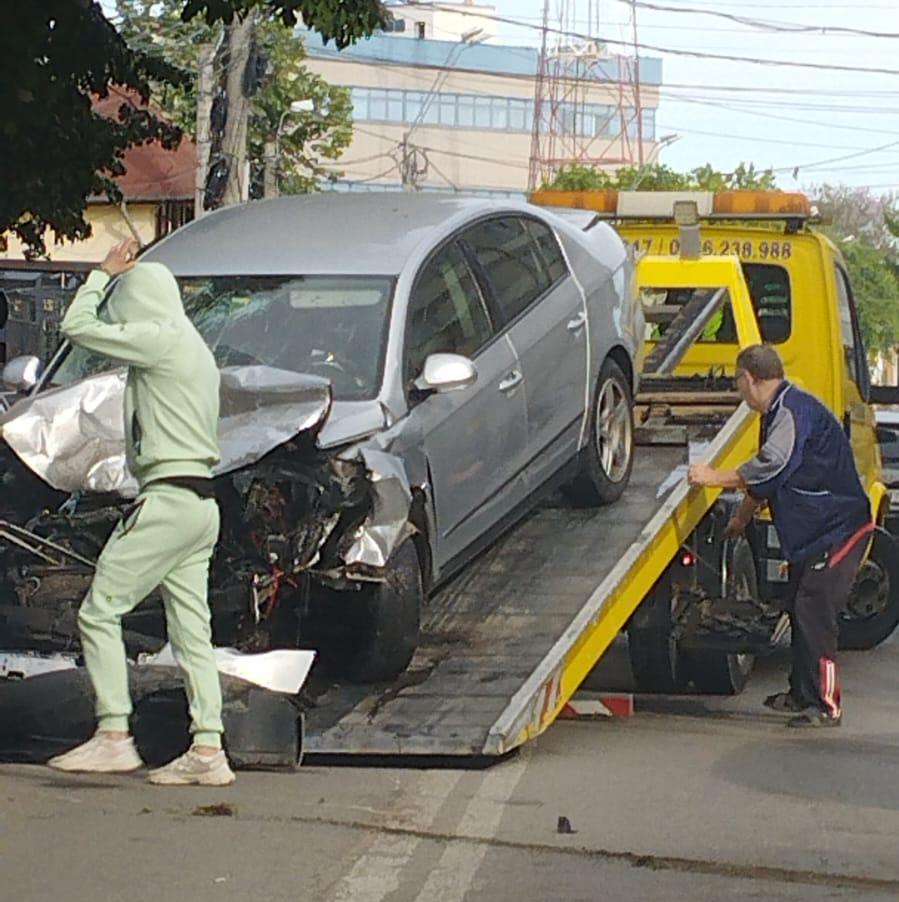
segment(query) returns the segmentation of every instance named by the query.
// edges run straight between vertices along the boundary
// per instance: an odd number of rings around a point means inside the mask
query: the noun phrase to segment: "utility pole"
[[[279,196],[278,175],[278,163],[279,143],[275,138],[265,141],[263,153],[263,197],[270,198]]]
[[[252,12],[242,19],[235,17],[225,30],[225,49],[227,63],[225,86],[227,112],[221,150],[228,167],[228,176],[222,199],[223,206],[247,201],[249,194],[247,171],[247,131],[249,108],[245,78],[250,51],[255,37],[255,17]]]
[[[211,116],[214,87],[214,61],[216,53],[216,47],[210,44],[201,46],[199,53],[198,72],[198,86],[196,128],[197,167],[195,176],[194,217],[199,219],[205,212],[204,197],[211,150]]]

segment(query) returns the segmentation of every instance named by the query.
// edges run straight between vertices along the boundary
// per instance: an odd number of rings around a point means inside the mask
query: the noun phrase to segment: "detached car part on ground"
[[[247,649],[311,646],[344,674],[361,681],[391,680],[409,664],[417,643],[421,607],[431,589],[452,574],[554,486],[564,483],[575,504],[613,502],[627,485],[632,461],[632,404],[642,344],[642,311],[631,289],[628,257],[618,236],[605,227],[583,232],[591,218],[568,221],[522,204],[407,196],[291,198],[222,211],[181,229],[146,255],[169,265],[181,282],[186,308],[222,365],[221,464],[215,473],[224,529],[211,574],[214,641]],[[31,395],[2,418],[8,460],[0,490],[2,566],[0,646],[44,650],[77,647],[76,612],[102,545],[137,490],[124,464],[121,417],[123,374],[89,355],[63,348]],[[161,606],[150,601],[124,620],[126,644],[132,654],[157,649],[165,637]]]

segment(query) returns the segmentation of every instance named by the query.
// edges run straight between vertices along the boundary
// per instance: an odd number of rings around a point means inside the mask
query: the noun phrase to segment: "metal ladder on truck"
[[[681,469],[688,463],[689,428],[669,425],[653,411],[695,396],[673,372],[678,360],[729,297],[741,347],[761,340],[740,265],[734,258],[705,258],[695,261],[646,256],[638,263],[637,280],[641,288],[702,288],[685,307],[652,311],[654,319],[669,317],[668,329],[647,358],[643,382],[651,388],[636,399],[646,418],[637,430],[634,468],[628,489],[617,503],[597,510],[578,510],[549,503],[535,510],[433,597],[423,613],[421,645],[409,669],[394,684],[377,686],[334,684],[318,687],[315,705],[306,712],[305,751],[311,755],[351,756],[495,758],[546,731],[716,502],[718,490],[688,488]],[[732,467],[752,455],[757,437],[754,415],[731,394],[718,407],[718,419],[699,428],[710,442],[702,456],[716,467]]]

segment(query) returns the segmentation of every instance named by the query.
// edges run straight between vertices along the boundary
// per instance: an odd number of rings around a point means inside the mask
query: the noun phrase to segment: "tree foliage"
[[[43,0],[39,3],[16,3],[6,0],[0,6],[5,9],[7,26],[0,38],[0,166],[4,179],[4,190],[0,194],[0,235],[10,231],[20,238],[33,255],[45,252],[44,235],[50,227],[60,236],[73,240],[88,237],[90,228],[82,216],[89,196],[107,193],[117,200],[117,189],[111,177],[123,173],[122,156],[129,145],[156,137],[171,147],[180,139],[179,131],[123,98],[118,121],[102,118],[93,111],[90,96],[106,97],[112,84],[126,87],[146,101],[151,79],[178,81],[178,73],[156,58],[132,51],[104,16],[98,4],[73,0]]]
[[[679,172],[664,164],[654,163],[640,167],[634,166],[622,167],[613,172],[579,164],[572,164],[561,167],[555,177],[544,185],[545,188],[561,190],[672,190],[708,190],[775,189],[776,181],[772,170],[758,170],[750,163],[740,163],[733,172],[723,173],[706,164],[686,172]]]
[[[62,238],[77,240],[89,237],[90,228],[84,217],[88,197],[105,194],[118,199],[113,177],[121,173],[123,152],[133,144],[156,138],[173,147],[179,139],[178,129],[134,105],[123,101],[118,122],[100,117],[91,109],[91,95],[104,96],[114,84],[147,100],[152,84],[178,86],[184,76],[151,47],[132,48],[104,15],[100,3],[95,0],[0,0],[6,26],[0,37],[0,169],[4,178],[4,190],[0,195],[0,235],[10,232],[22,239],[32,256],[45,253],[44,236],[49,228]],[[308,26],[342,47],[386,24],[387,14],[378,0],[180,0],[181,16],[186,22],[201,14],[207,23],[226,21],[253,8],[292,25],[300,15]]]
[[[282,22],[262,19],[257,26],[251,66],[258,68],[258,83],[254,85],[248,125],[249,158],[251,167],[251,197],[262,196],[267,144],[277,149],[276,165],[278,186],[282,194],[315,190],[326,172],[321,161],[337,159],[352,140],[350,96],[348,89],[333,86],[301,65],[304,54],[303,44]],[[183,0],[115,0],[118,27],[131,45],[146,51],[152,50],[186,73],[177,85],[161,82],[152,84],[154,101],[184,132],[196,137],[197,65],[201,45],[221,45],[222,23],[207,24],[203,19],[182,22]],[[312,111],[290,112],[292,102],[311,99]],[[222,61],[219,57],[216,62],[217,76]]]
[[[181,0],[183,7],[183,19],[187,21],[201,14],[210,26],[220,22],[230,22],[235,15],[243,17],[253,10],[261,10],[266,18],[278,18],[284,25],[293,26],[301,20],[311,29],[321,34],[326,41],[331,40],[341,49],[385,26],[391,17],[379,0]]]
[[[824,220],[823,230],[840,246],[846,264],[858,309],[860,325],[866,347],[871,355],[891,351],[899,342],[899,226],[899,202],[895,194],[876,195],[869,189],[827,184],[812,187],[809,192]]]

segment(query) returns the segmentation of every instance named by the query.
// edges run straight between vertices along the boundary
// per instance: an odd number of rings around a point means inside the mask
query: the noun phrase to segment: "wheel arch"
[[[615,345],[609,351],[607,355],[607,359],[611,359],[620,367],[626,378],[631,389],[632,397],[636,395],[637,385],[633,363],[630,355],[626,349],[621,345]]]

